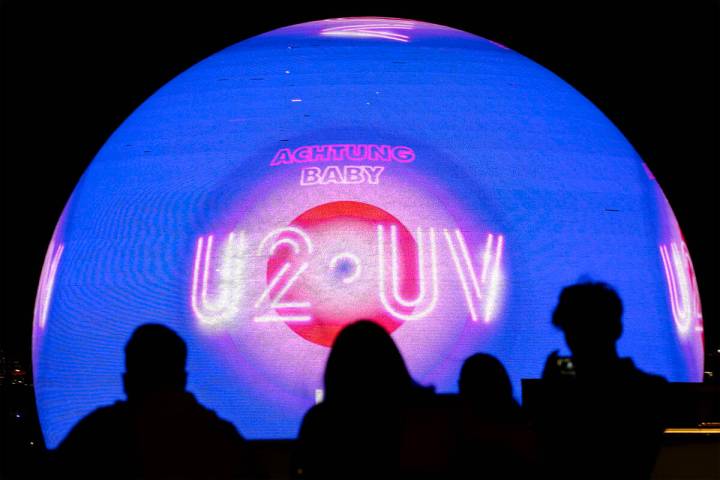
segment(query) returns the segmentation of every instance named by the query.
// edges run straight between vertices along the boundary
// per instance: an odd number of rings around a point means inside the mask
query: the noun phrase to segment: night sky
[[[719,2],[642,2],[631,7],[621,2],[556,2],[553,6],[505,1],[475,4],[474,11],[444,1],[437,4],[445,8],[376,6],[367,3],[325,8],[264,3],[260,10],[243,10],[243,2],[157,2],[151,6],[138,2],[109,2],[102,5],[17,2],[12,6],[2,2],[2,25],[3,293],[0,345],[8,357],[28,363],[34,298],[42,263],[55,224],[80,175],[112,132],[150,95],[181,72],[220,49],[254,35],[286,25],[330,17],[371,15],[409,18],[452,26],[497,41],[550,69],[592,101],[622,131],[654,173],[674,209],[692,255],[701,292],[705,322],[706,351],[719,349],[717,257],[718,201],[718,44]]]

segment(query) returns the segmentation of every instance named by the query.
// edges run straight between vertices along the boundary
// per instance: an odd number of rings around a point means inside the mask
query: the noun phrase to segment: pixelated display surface
[[[519,396],[519,379],[539,377],[547,354],[565,343],[549,321],[561,287],[582,279],[606,281],[616,287],[626,306],[620,354],[633,356],[639,367],[677,381],[700,381],[702,364],[702,316],[692,264],[680,230],[660,187],[624,137],[592,104],[550,72],[501,45],[452,28],[408,20],[373,18],[321,20],[276,30],[233,45],[190,68],[154,94],[121,125],[96,156],[72,194],[53,235],[40,280],[35,311],[33,357],[38,408],[48,447],[55,447],[76,421],[97,407],[122,398],[123,347],[135,327],[147,322],[160,322],[176,330],[189,344],[189,389],[249,438],[294,438],[303,414],[321,394],[323,367],[333,338],[344,324],[358,318],[372,318],[392,333],[415,378],[444,392],[455,391],[461,361],[478,350],[494,354],[505,363]]]

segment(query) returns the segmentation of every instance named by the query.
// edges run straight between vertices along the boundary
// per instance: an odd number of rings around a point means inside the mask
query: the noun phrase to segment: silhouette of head
[[[615,344],[622,334],[622,324],[621,319],[623,311],[622,303],[615,290],[605,283],[597,283],[587,282],[569,286],[563,289],[560,295],[558,304],[553,315],[552,323],[563,331],[566,342],[574,357],[599,360],[615,354]]]
[[[329,355],[324,376],[325,390],[325,399],[330,402],[352,403],[374,401],[390,401],[407,395],[414,384],[399,350],[387,331],[376,323],[368,320],[359,320],[347,326],[339,333],[334,342]]]
[[[184,391],[186,383],[187,374],[185,369],[187,354],[187,348],[185,342],[172,330],[164,325],[156,324],[143,324],[135,330],[125,347],[125,357],[126,371],[123,376],[124,388],[129,400],[160,392],[175,392]]]
[[[477,353],[465,360],[461,370],[458,384],[460,396],[474,404],[493,405],[514,401],[512,394],[512,384],[504,366],[496,357],[483,353]]]

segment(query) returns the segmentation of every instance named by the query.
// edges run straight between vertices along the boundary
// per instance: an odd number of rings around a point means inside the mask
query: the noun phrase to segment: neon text
[[[307,272],[315,250],[312,240],[303,230],[295,227],[286,227],[272,231],[262,239],[257,250],[251,253],[244,232],[228,234],[218,254],[213,255],[215,235],[199,236],[196,245],[192,277],[191,306],[197,320],[205,327],[220,326],[236,318],[243,304],[248,301],[258,313],[252,317],[255,322],[307,322],[312,320],[312,303],[308,301],[288,300],[286,296],[298,279]],[[471,320],[489,322],[496,316],[497,302],[502,281],[501,264],[504,247],[503,235],[487,234],[484,245],[473,254],[461,230],[453,229],[417,228],[415,235],[417,247],[417,294],[412,298],[405,298],[400,291],[399,245],[396,225],[376,225],[377,256],[371,256],[377,263],[379,299],[385,310],[397,320],[414,321],[429,316],[435,309],[440,299],[439,276],[440,265],[448,264],[453,266],[463,293]],[[257,258],[264,261],[281,248],[291,248],[293,256],[277,269],[257,298],[246,299],[245,293],[247,262]],[[328,269],[342,275],[343,284],[351,284],[359,278],[363,268],[361,257],[351,252],[343,252],[330,259]],[[443,237],[447,248],[440,248]]]
[[[384,169],[382,166],[375,167],[367,166],[346,166],[342,167],[334,166],[328,166],[323,169],[316,167],[306,167],[301,170],[300,185],[305,186],[335,184],[378,184],[380,176]]]
[[[294,163],[331,162],[347,161],[356,162],[366,161],[373,162],[390,162],[409,163],[415,161],[416,155],[412,148],[405,146],[397,146],[373,144],[322,144],[301,146],[295,149],[283,148],[277,151],[270,163],[271,166],[285,165]]]

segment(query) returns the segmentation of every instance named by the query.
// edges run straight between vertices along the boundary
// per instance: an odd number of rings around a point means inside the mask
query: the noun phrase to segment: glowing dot
[[[359,278],[362,271],[361,262],[358,256],[345,252],[337,255],[330,260],[330,268],[339,274],[344,275],[349,273],[354,270],[353,274],[342,279],[343,283],[348,284],[353,282]]]

